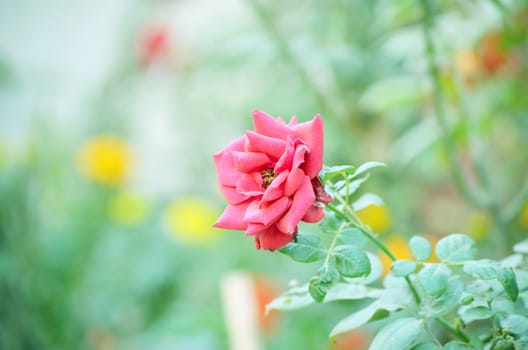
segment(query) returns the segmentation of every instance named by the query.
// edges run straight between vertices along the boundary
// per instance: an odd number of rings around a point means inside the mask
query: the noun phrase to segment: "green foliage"
[[[505,291],[509,298],[513,301],[517,301],[519,291],[516,279],[515,274],[512,268],[500,268],[497,272],[497,276],[499,281],[503,286]]]
[[[308,285],[305,285],[301,287],[296,287],[292,288],[282,295],[274,300],[266,306],[266,311],[275,310],[283,310],[283,311],[299,309],[307,306],[313,304],[314,300],[309,293],[308,289]]]
[[[337,199],[320,225],[321,230],[332,237],[328,247],[318,238],[305,234],[299,235],[297,242],[292,242],[280,251],[295,260],[303,262],[324,261],[317,273],[303,289],[294,288],[273,302],[270,307],[283,310],[293,309],[310,305],[309,296],[317,303],[328,303],[346,300],[367,301],[349,315],[337,323],[330,333],[331,338],[373,322],[391,317],[390,321],[376,335],[369,349],[462,349],[485,350],[485,343],[507,348],[525,342],[523,337],[528,328],[528,320],[522,313],[514,312],[521,301],[528,301],[528,297],[519,291],[528,289],[528,273],[518,268],[526,263],[524,244],[515,245],[517,254],[500,261],[485,259],[476,260],[476,244],[471,238],[463,234],[451,234],[440,239],[435,248],[439,263],[425,262],[432,256],[432,247],[428,240],[420,236],[413,236],[408,243],[414,259],[396,260],[392,262],[391,271],[384,279],[380,289],[381,266],[378,257],[367,251],[376,246],[384,247],[377,237],[357,219],[354,212],[372,204],[384,203],[378,196],[366,193],[356,198],[358,189],[368,178],[367,171],[382,165],[375,162],[355,168],[351,166],[325,168],[322,174],[333,197]],[[437,339],[424,326],[434,320],[451,332],[455,339],[448,339],[443,347],[439,347]],[[500,331],[489,330],[489,339],[465,334],[465,326],[480,323],[495,324]],[[520,288],[517,278],[523,278]],[[442,317],[451,319],[452,325]],[[522,310],[526,313],[527,305]]]
[[[474,241],[469,237],[465,235],[461,234],[453,234],[443,238],[437,243],[435,252],[439,259],[445,262],[460,262],[474,259],[476,252],[476,246]]]
[[[365,276],[369,274],[371,270],[370,262],[365,252],[353,246],[338,246],[335,251],[334,257],[335,255],[336,266],[337,270],[345,277],[361,277]]]
[[[409,260],[398,260],[394,262],[393,261],[392,267],[391,269],[393,274],[398,277],[403,277],[407,276],[416,271],[417,267],[418,266],[416,262]]]
[[[408,349],[412,348],[419,338],[424,330],[423,327],[423,320],[414,318],[401,318],[390,323],[380,330],[374,339],[369,349],[372,350],[383,350],[404,349]]]
[[[385,277],[383,288],[367,287],[367,283],[376,282],[380,272],[371,271],[371,266],[378,270],[377,258],[363,250],[369,247],[364,240],[369,238],[366,229],[360,226],[351,225],[336,214],[331,219],[337,229],[334,233],[334,247],[328,250],[326,262],[310,281],[307,292],[289,291],[272,304],[274,308],[286,310],[309,305],[306,299],[308,293],[315,301],[328,303],[343,300],[371,300],[367,305],[361,307],[337,323],[330,333],[331,337],[347,332],[392,315],[396,318],[378,332],[369,349],[440,349],[435,342],[416,343],[425,337],[424,322],[456,313],[460,321],[452,328],[455,333],[459,327],[488,320],[500,327],[501,331],[491,340],[502,347],[514,346],[525,343],[524,336],[528,329],[528,317],[515,313],[515,305],[520,294],[516,275],[525,278],[523,286],[528,287],[528,275],[523,270],[514,270],[523,263],[524,257],[512,257],[501,262],[488,259],[473,260],[476,254],[474,242],[467,236],[460,234],[449,235],[440,240],[436,248],[440,263],[424,263],[430,256],[432,248],[426,239],[415,235],[408,243],[416,260],[397,260],[392,263],[391,273]],[[455,340],[447,342],[442,349],[484,349],[483,341],[477,336],[460,336],[468,341]],[[419,317],[415,318],[405,317],[401,310],[412,310]],[[318,240],[316,249],[324,251]],[[411,286],[418,293],[413,297]]]
[[[428,260],[432,253],[432,248],[430,242],[426,238],[419,236],[414,236],[409,240],[409,245],[411,249],[413,255],[417,260],[422,261]]]
[[[339,322],[331,331],[330,336],[334,336],[351,330],[359,327],[367,323],[388,317],[392,312],[400,310],[412,300],[412,297],[408,290],[404,288],[391,288],[383,290],[383,291],[376,300],[360,310],[353,313],[349,316]]]
[[[295,261],[307,263],[317,261],[323,259],[326,255],[326,251],[324,246],[321,240],[318,236],[307,234],[300,233],[297,237],[297,241],[290,243],[284,247],[278,250],[282,253],[290,257]]]

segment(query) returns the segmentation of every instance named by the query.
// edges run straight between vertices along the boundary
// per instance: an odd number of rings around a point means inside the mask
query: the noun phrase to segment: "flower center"
[[[260,173],[262,177],[263,182],[263,186],[266,188],[268,187],[276,176],[272,168],[267,168],[269,169],[262,170]]]

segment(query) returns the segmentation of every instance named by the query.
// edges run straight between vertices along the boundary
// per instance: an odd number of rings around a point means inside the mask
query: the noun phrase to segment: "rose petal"
[[[220,185],[232,186],[234,187],[240,175],[240,173],[236,170],[232,153],[235,151],[243,151],[245,142],[245,137],[241,137],[231,143],[222,150],[213,156],[215,164],[217,171],[217,180]]]
[[[314,178],[318,174],[322,167],[323,145],[323,123],[319,114],[314,117],[312,121],[299,124],[293,126],[294,136],[303,139],[310,151],[305,157],[305,162],[303,166],[305,172],[310,178]]]
[[[220,188],[224,196],[230,205],[231,204],[238,204],[248,199],[249,197],[248,195],[238,192],[235,187],[227,186],[222,186],[221,184]]]
[[[276,176],[271,183],[266,189],[261,200],[261,204],[262,203],[270,201],[273,201],[283,196],[284,194],[283,184],[286,180],[290,171],[284,171]]]
[[[258,152],[263,153],[277,159],[281,156],[284,151],[286,147],[286,142],[280,139],[270,137],[262,135],[256,133],[251,131],[247,131],[246,134],[245,150],[249,152]]]
[[[290,208],[286,214],[277,222],[277,226],[282,232],[293,233],[298,223],[306,213],[309,208],[314,204],[315,197],[309,176],[305,176],[304,180],[295,194],[294,194],[292,203]]]
[[[293,143],[289,140],[287,140],[285,149],[284,151],[278,160],[274,168],[274,172],[277,174],[282,172],[288,169],[291,169],[294,155],[294,151],[295,151]]]
[[[284,246],[290,242],[293,238],[293,234],[290,234],[282,232],[274,225],[261,232],[257,233],[254,237],[255,247],[258,249],[276,250]]]
[[[289,199],[286,197],[282,197],[277,200],[273,202],[268,202],[261,205],[256,201],[249,205],[244,217],[244,221],[251,223],[260,223],[267,226],[274,222],[281,216],[285,213],[289,206]]]
[[[253,235],[260,232],[264,231],[267,228],[266,225],[259,223],[248,223],[248,225],[245,231],[247,237],[248,236]]]
[[[305,162],[306,155],[310,152],[307,146],[303,143],[299,144],[295,147],[295,150],[292,163],[292,168],[298,168],[302,165],[301,164]],[[296,140],[299,141],[301,140]]]
[[[276,119],[267,113],[259,110],[254,110],[252,114],[253,114],[253,118],[254,128],[255,132],[263,135],[284,140],[286,140],[287,136],[291,133],[291,129],[280,118]]]
[[[301,220],[305,222],[313,223],[318,222],[323,219],[324,215],[325,215],[324,208],[323,206],[316,205],[314,204],[308,209],[306,213],[302,218]]]
[[[247,224],[243,222],[243,218],[246,210],[251,201],[247,201],[236,205],[228,205],[223,212],[220,217],[213,226],[219,228],[231,229],[236,230],[246,230]]]
[[[298,168],[295,168],[290,172],[286,180],[284,187],[284,195],[286,196],[290,196],[294,194],[302,183],[306,175],[305,175],[304,171]]]
[[[233,152],[233,156],[235,167],[240,171],[246,173],[262,170],[271,166],[272,164],[268,156],[262,153],[248,152]]]
[[[236,181],[236,190],[243,195],[252,196],[262,195],[264,192],[262,177],[260,174],[255,172],[250,174],[241,174],[240,178]]]

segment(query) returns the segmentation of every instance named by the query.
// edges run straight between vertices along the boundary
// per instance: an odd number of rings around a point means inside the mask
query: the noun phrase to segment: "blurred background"
[[[281,254],[255,250],[251,239],[240,233],[210,228],[226,204],[217,187],[212,155],[252,126],[251,112],[254,107],[288,119],[295,114],[303,122],[321,112],[325,125],[325,165],[358,164],[370,160],[385,161],[390,167],[375,172],[363,190],[380,194],[386,204],[369,206],[358,213],[402,259],[408,255],[404,239],[420,233],[435,241],[447,233],[465,232],[478,241],[480,256],[500,257],[508,254],[513,243],[528,236],[528,4],[523,0],[333,0],[329,1],[199,0],[58,0],[50,2],[31,0],[0,0],[0,349],[229,349],[219,283],[228,271],[245,271],[253,280],[261,317],[262,344],[264,349],[363,349],[370,335],[367,330],[350,334],[334,343],[326,338],[331,328],[350,311],[350,303],[343,302],[263,317],[262,308],[296,279],[303,283],[317,267],[295,263]],[[300,230],[317,230],[308,224]]]

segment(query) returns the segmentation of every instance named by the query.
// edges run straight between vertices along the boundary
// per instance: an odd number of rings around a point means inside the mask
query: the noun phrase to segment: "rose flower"
[[[332,201],[331,197],[325,192],[318,175],[322,167],[323,143],[323,122],[319,115],[315,116],[312,121],[298,124],[295,116],[287,125],[280,117],[276,119],[264,112],[256,110],[253,113],[254,131],[247,131],[245,135],[235,140],[214,156],[217,173],[217,179],[223,194],[228,201],[228,205],[214,226],[220,228],[244,230],[247,235],[252,235],[257,249],[275,250],[291,242],[298,230],[297,226],[300,221],[317,222],[324,217],[324,205]]]

